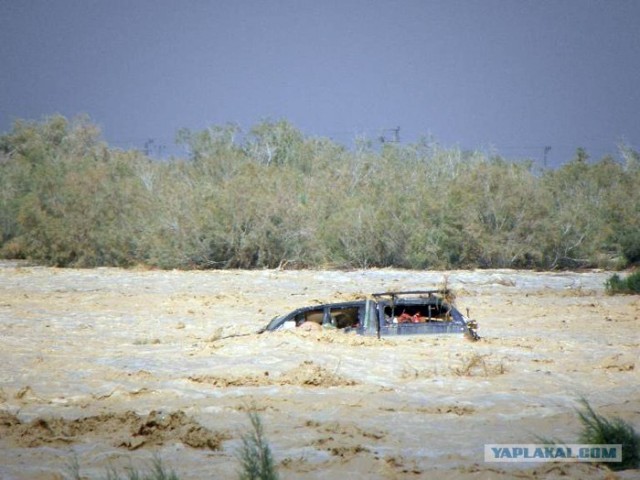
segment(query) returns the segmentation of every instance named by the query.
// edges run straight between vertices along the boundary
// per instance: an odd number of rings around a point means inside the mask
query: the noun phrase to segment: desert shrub
[[[124,266],[140,264],[163,268],[273,268],[278,266],[356,268],[376,267],[427,268],[502,267],[533,268],[624,267],[639,260],[640,171],[637,152],[624,148],[625,164],[608,157],[591,164],[585,151],[579,151],[574,160],[555,170],[537,171],[530,163],[514,162],[477,152],[443,147],[427,139],[411,145],[387,144],[380,147],[362,138],[351,151],[327,139],[308,138],[286,121],[265,121],[253,127],[242,140],[237,125],[215,126],[199,132],[180,130],[177,139],[188,150],[187,158],[157,162],[136,151],[122,151],[103,144],[98,129],[85,118],[70,120],[57,116],[38,122],[18,121],[9,133],[0,136],[0,255],[58,266]]]
[[[636,433],[632,426],[628,423],[619,418],[608,419],[594,411],[586,399],[581,400],[583,408],[577,412],[583,427],[580,437],[580,442],[587,444],[622,444],[622,462],[618,463],[613,462],[607,464],[612,470],[622,470],[634,468],[640,468],[640,435]]]
[[[125,469],[125,475],[123,476],[114,468],[108,468],[105,480],[179,480],[179,478],[175,472],[166,468],[159,457],[154,457],[151,466],[145,471],[141,472],[132,467]]]
[[[620,470],[640,468],[640,436],[629,423],[617,417],[609,419],[599,414],[594,410],[586,399],[581,398],[582,409],[576,411],[583,428],[578,441],[583,444],[606,445],[613,445],[620,444],[622,448],[622,462],[607,462],[606,465],[613,470]],[[538,442],[550,445],[565,445],[569,442],[560,439],[536,436]]]
[[[616,294],[640,294],[640,270],[631,274],[625,278],[621,278],[619,274],[613,274],[605,283],[606,292],[611,295]]]
[[[552,201],[552,207],[549,211],[549,237],[545,244],[545,253],[547,261],[551,266],[571,268],[586,266],[598,266],[602,267],[617,266],[615,258],[634,254],[631,239],[626,232],[635,232],[634,227],[638,226],[638,212],[640,208],[640,193],[634,185],[640,180],[637,169],[617,162],[608,156],[595,163],[587,163],[578,159],[579,154],[575,160],[555,170],[546,172],[542,183]],[[602,255],[609,258],[609,262],[597,259]]]
[[[242,480],[276,480],[279,478],[270,447],[264,433],[263,425],[260,416],[254,409],[250,409],[248,414],[251,424],[252,430],[242,437],[242,444],[237,454],[241,469],[238,476]]]
[[[106,469],[105,480],[180,480],[174,471],[166,468],[160,457],[156,455],[149,466],[146,471],[141,471],[131,466],[124,469],[126,473],[122,474],[114,467],[112,466]],[[87,477],[80,474],[80,467],[77,456],[74,454],[71,460],[68,464],[68,474],[65,478],[68,480],[81,480]]]
[[[606,280],[605,285],[606,292],[609,294],[614,294],[623,292],[625,289],[625,281],[621,278],[619,274],[613,274],[610,278]]]
[[[640,264],[640,226],[628,226],[628,227],[619,231],[614,237],[618,244],[619,242],[621,253],[629,264]]]
[[[543,233],[548,216],[548,204],[530,165],[512,163],[497,157],[489,159],[476,159],[475,163],[451,182],[449,207],[460,217],[462,228],[468,233],[459,243],[462,255],[471,264],[486,268],[521,267],[534,267],[541,262],[542,255],[539,246],[544,244]]]
[[[7,208],[13,217],[8,229],[3,228],[2,250],[5,255],[29,259],[41,263],[63,266],[127,265],[133,262],[135,243],[129,228],[135,221],[130,217],[136,212],[138,188],[133,179],[129,163],[116,154],[112,154],[99,140],[97,129],[82,119],[70,123],[59,116],[41,124],[17,122],[12,133],[0,138],[0,148],[9,158],[0,166],[3,182],[8,188],[0,205],[0,218],[6,217]]]

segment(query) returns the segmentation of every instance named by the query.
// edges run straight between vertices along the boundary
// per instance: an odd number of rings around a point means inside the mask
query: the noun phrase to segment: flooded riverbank
[[[247,409],[258,409],[283,478],[417,478],[436,475],[441,478],[510,478],[515,469],[527,478],[569,475],[585,478],[609,478],[606,470],[588,465],[556,464],[533,465],[484,464],[484,443],[536,443],[536,436],[576,440],[580,427],[574,411],[581,396],[606,415],[620,416],[640,429],[640,377],[637,356],[640,345],[640,297],[604,295],[604,283],[610,272],[542,273],[509,270],[430,272],[389,270],[343,271],[155,271],[108,269],[69,270],[27,266],[18,262],[0,262],[0,407],[2,411],[0,477],[8,479],[63,478],[70,459],[77,456],[83,476],[103,477],[108,466],[143,465],[157,453],[182,479],[235,478],[238,467],[235,452],[248,426]],[[457,334],[379,340],[334,332],[280,332],[256,334],[272,317],[305,305],[353,298],[377,291],[436,288],[445,282],[457,292],[457,306],[479,322],[482,340],[473,344]]]

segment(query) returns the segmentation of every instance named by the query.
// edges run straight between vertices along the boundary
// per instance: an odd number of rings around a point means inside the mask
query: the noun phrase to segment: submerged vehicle
[[[276,317],[260,332],[299,328],[330,328],[370,336],[382,336],[428,334],[461,333],[473,340],[478,340],[477,323],[464,315],[448,300],[451,296],[450,290],[417,290],[409,291],[374,293],[367,299],[302,307],[282,316]]]

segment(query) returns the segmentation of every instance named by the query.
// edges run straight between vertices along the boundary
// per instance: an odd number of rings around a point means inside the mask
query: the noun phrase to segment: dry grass
[[[462,357],[460,365],[452,366],[450,370],[454,375],[467,377],[476,376],[482,376],[487,377],[505,374],[507,371],[503,360],[496,362],[491,359],[489,355],[481,355],[477,353],[472,353]]]

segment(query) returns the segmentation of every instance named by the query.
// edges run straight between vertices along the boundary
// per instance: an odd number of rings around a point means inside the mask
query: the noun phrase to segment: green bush
[[[157,457],[155,457],[150,467],[146,471],[140,472],[132,467],[125,469],[126,473],[124,477],[114,468],[108,469],[105,480],[179,480],[179,477],[172,471],[166,469],[161,460]]]
[[[640,270],[631,274],[623,279],[617,274],[612,275],[605,283],[606,292],[611,295],[616,294],[640,294]]]
[[[586,151],[558,169],[539,171],[529,162],[517,162],[422,141],[412,145],[386,144],[379,148],[365,138],[352,151],[327,139],[308,138],[286,121],[265,121],[253,127],[241,142],[237,125],[210,127],[202,132],[178,131],[179,142],[189,151],[187,157],[155,162],[141,152],[113,149],[100,140],[100,131],[85,118],[69,120],[57,115],[39,122],[18,121],[10,132],[0,136],[0,255],[9,258],[23,258],[42,264],[80,267],[145,265],[162,268],[222,268],[329,267],[342,268],[393,267],[418,269],[469,268],[622,268],[639,261],[640,170],[634,150],[622,149],[626,164],[606,157],[596,162],[586,161]]]
[[[125,474],[123,475],[114,467],[107,468],[105,480],[179,480],[179,477],[172,470],[168,470],[164,465],[160,457],[155,455],[149,467],[146,471],[141,472],[133,467],[125,468]],[[68,465],[68,480],[81,480],[87,477],[80,475],[80,466],[76,455],[74,455]]]
[[[264,430],[259,414],[254,410],[250,410],[248,414],[252,428],[251,432],[242,437],[242,445],[237,454],[241,467],[239,475],[240,480],[276,480],[279,478],[269,444],[264,434]]]
[[[586,444],[622,444],[622,463],[612,462],[606,464],[613,470],[620,470],[640,468],[640,435],[638,435],[630,424],[619,418],[608,419],[594,411],[586,399],[582,399],[583,410],[577,412],[583,428],[580,438],[580,442]]]
[[[583,427],[578,440],[581,444],[604,445],[615,445],[620,444],[622,448],[622,462],[605,462],[606,466],[613,470],[620,470],[640,468],[640,436],[630,424],[619,418],[609,419],[595,412],[587,400],[583,398],[579,400],[582,405],[582,410],[576,410],[579,419]],[[535,436],[538,442],[548,445],[563,445],[576,442],[566,442],[560,439]]]

